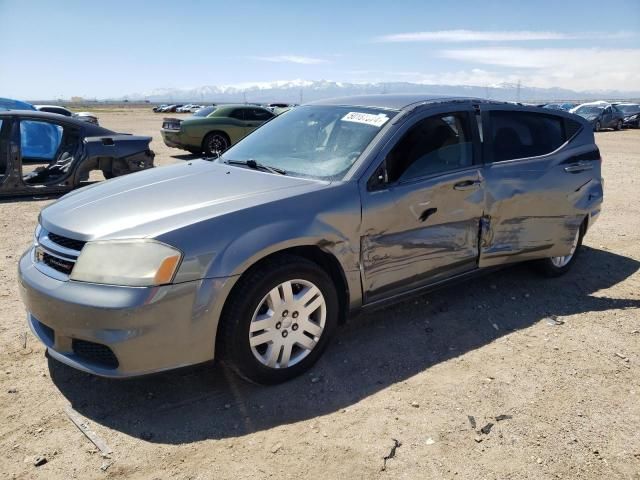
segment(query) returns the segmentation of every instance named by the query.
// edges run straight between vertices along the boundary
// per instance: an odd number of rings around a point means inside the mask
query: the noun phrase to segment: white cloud
[[[471,48],[444,50],[439,52],[439,56],[473,64],[488,65],[509,69],[504,77],[519,78],[525,85],[541,87],[551,87],[555,86],[580,90],[608,89],[635,90],[640,89],[640,49],[620,49],[576,48],[572,49],[552,48],[531,49],[523,48]]]
[[[546,31],[481,31],[460,29],[458,30],[451,30],[416,32],[400,33],[381,36],[374,39],[379,42],[399,43],[402,42],[502,42],[552,40],[570,40],[588,38],[625,38],[633,36],[631,32],[595,33],[572,34],[560,32]]]
[[[279,55],[275,56],[253,56],[248,58],[256,60],[275,63],[289,63],[310,65],[328,63],[328,61],[324,59],[303,56],[289,55]]]

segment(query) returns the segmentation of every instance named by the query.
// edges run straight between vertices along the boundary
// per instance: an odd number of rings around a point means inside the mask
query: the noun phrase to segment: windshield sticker
[[[349,112],[340,120],[371,125],[376,127],[380,127],[386,123],[389,119],[387,115],[382,113],[375,115],[375,114],[356,112]]]

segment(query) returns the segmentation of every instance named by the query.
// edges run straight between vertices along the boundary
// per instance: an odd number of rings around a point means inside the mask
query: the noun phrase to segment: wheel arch
[[[224,312],[229,300],[236,292],[241,279],[275,258],[287,255],[300,257],[313,263],[327,273],[335,285],[338,298],[339,308],[339,323],[345,323],[348,316],[349,308],[351,297],[351,290],[347,276],[339,260],[334,254],[323,249],[317,245],[305,244],[282,248],[264,255],[253,262],[240,274],[224,300],[224,304],[221,310],[221,319],[224,315]]]
[[[204,144],[206,137],[212,134],[220,134],[226,138],[229,143],[229,148],[232,144],[231,139],[228,133],[221,129],[217,128],[214,128],[208,131],[203,135],[201,144],[204,149]]]

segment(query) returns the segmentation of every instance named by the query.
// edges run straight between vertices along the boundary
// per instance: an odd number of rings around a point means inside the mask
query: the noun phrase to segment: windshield
[[[193,115],[195,117],[205,117],[212,113],[218,107],[211,106],[209,107],[204,107],[197,110]]]
[[[576,109],[574,113],[581,114],[599,114],[605,108],[602,106],[581,106]]]
[[[298,108],[287,112],[270,121],[227,151],[219,161],[243,161],[252,160],[261,164],[285,170],[289,174],[329,180],[341,179],[381,129],[397,113],[383,110],[354,107],[328,106],[315,106],[311,105]]]
[[[633,105],[617,105],[617,108],[624,113],[635,113],[640,112],[640,105],[635,104]]]

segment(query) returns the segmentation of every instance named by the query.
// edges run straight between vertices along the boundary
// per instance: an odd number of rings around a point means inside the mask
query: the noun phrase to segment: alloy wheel
[[[574,238],[570,252],[568,255],[555,257],[551,257],[551,261],[554,266],[558,268],[562,268],[569,264],[573,257],[577,248],[579,240],[580,233],[580,229],[578,229]]]
[[[221,153],[225,151],[228,147],[226,139],[221,135],[211,135],[207,146],[209,152],[216,153],[216,152]]]
[[[271,290],[260,302],[253,315],[249,328],[249,342],[253,355],[261,364],[270,368],[281,369],[290,367],[298,363],[308,356],[316,346],[325,328],[327,309],[325,298],[317,286],[307,280],[297,279],[283,282]]]

